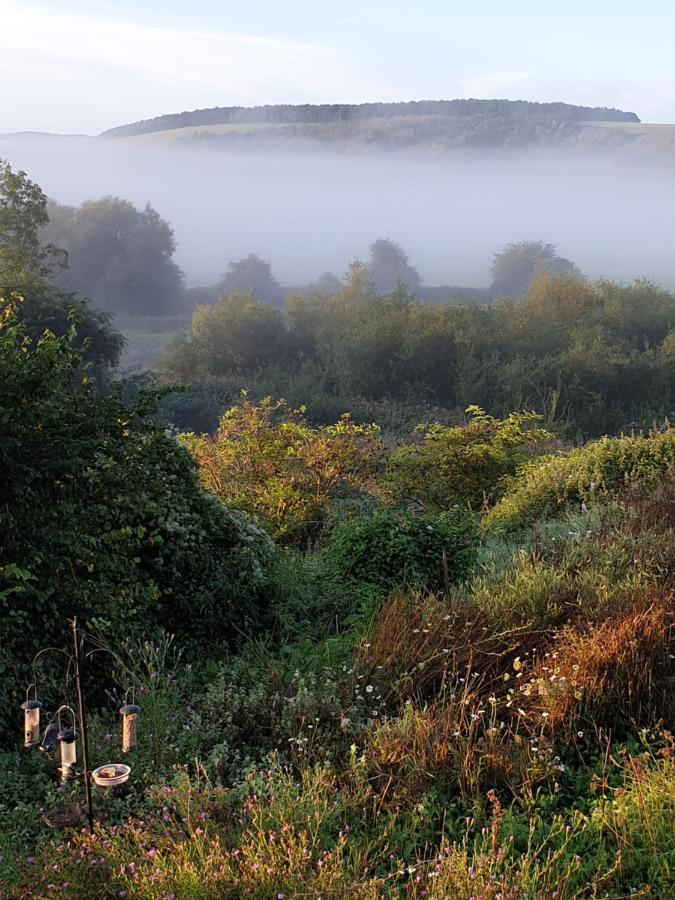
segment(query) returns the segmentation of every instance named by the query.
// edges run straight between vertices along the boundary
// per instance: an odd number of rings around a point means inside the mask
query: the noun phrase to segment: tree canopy
[[[15,173],[6,162],[0,161],[0,310],[12,297],[20,296],[23,302],[14,305],[14,312],[24,324],[28,335],[37,339],[47,327],[57,335],[63,335],[69,330],[71,319],[77,319],[78,328],[74,343],[83,351],[85,361],[91,362],[98,368],[114,367],[118,363],[124,341],[121,335],[112,328],[110,316],[100,310],[93,308],[85,298],[78,298],[50,284],[67,266],[67,254],[52,244],[45,244],[39,235],[49,222],[47,198],[38,185],[31,181],[24,172]]]
[[[142,315],[159,315],[180,310],[183,299],[182,272],[172,258],[176,247],[172,228],[149,203],[140,211],[132,203],[109,195],[99,200],[88,201],[76,208],[49,203],[49,223],[44,223],[42,238],[64,248],[68,252],[69,268],[54,277],[54,282],[61,288],[90,298],[98,306],[109,312]]]
[[[494,256],[491,268],[492,281],[491,290],[492,296],[501,296],[520,297],[526,295],[532,282],[537,274],[544,272],[550,275],[568,275],[581,277],[581,273],[577,266],[569,260],[556,254],[555,245],[538,241],[522,241],[510,244]]]

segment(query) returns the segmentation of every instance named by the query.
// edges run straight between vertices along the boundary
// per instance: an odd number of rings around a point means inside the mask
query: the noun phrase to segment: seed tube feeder
[[[60,753],[60,773],[62,781],[67,781],[75,774],[76,758],[76,733],[74,728],[67,728],[59,731],[58,738]]]
[[[24,711],[24,747],[28,748],[37,746],[41,743],[40,732],[40,711],[43,705],[37,698],[31,700],[27,699],[21,706]]]
[[[127,754],[136,750],[137,746],[137,718],[140,711],[140,707],[132,703],[122,707],[119,711],[122,718],[121,737],[121,748],[123,754]]]

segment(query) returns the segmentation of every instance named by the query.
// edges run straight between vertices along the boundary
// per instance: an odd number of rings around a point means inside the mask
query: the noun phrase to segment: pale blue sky
[[[94,133],[114,125],[168,112],[216,105],[455,98],[463,96],[565,101],[583,104],[617,106],[637,112],[645,122],[675,122],[675,1],[563,0],[554,4],[541,0],[361,0],[284,0],[252,0],[236,2],[209,0],[0,0],[0,32],[5,36],[0,64],[0,131],[38,130]]]

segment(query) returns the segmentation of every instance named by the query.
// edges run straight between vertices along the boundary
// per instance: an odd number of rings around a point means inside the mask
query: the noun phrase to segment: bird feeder
[[[32,747],[40,745],[40,710],[43,705],[36,697],[35,699],[25,701],[21,706],[24,711],[24,747]]]
[[[120,709],[120,713],[122,717],[121,740],[121,745],[122,753],[125,754],[136,750],[137,746],[137,718],[140,711],[140,706],[133,704],[127,704]]]
[[[74,773],[76,762],[76,736],[75,727],[59,730],[58,739],[60,750],[60,770],[61,780],[65,781],[70,779]]]

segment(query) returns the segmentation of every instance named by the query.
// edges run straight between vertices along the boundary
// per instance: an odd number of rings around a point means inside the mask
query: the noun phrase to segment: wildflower
[[[367,685],[365,689],[367,693],[372,693],[374,688],[373,687],[371,684]]]

